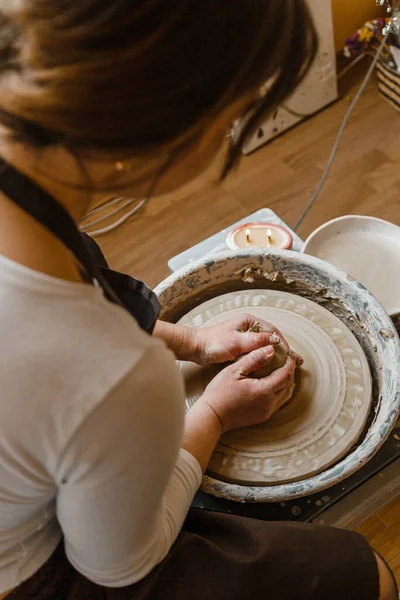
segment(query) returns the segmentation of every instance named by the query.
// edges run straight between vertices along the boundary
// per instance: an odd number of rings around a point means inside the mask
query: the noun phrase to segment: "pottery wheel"
[[[295,391],[292,400],[270,419],[266,423],[229,432],[223,435],[212,456],[208,471],[214,478],[243,485],[275,485],[302,480],[321,472],[344,456],[357,441],[365,425],[371,404],[372,386],[368,363],[360,345],[348,328],[334,315],[321,306],[297,295],[271,290],[245,290],[216,297],[195,308],[179,321],[180,325],[197,328],[215,325],[244,312],[270,322],[282,332],[292,349],[304,357],[304,366],[297,370]],[[208,383],[220,370],[221,366],[203,367],[187,362],[177,362],[186,380],[186,409],[190,408],[202,394]]]

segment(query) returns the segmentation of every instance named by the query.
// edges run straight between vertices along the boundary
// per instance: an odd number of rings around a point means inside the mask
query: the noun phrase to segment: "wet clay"
[[[260,378],[266,377],[285,365],[288,358],[288,353],[281,342],[278,346],[274,346],[275,353],[274,357],[270,363],[266,366],[258,371],[252,374],[253,377]]]
[[[275,333],[280,339],[280,343],[274,346],[275,353],[273,359],[263,368],[255,372],[250,374],[250,377],[259,379],[264,378],[270,375],[278,369],[282,368],[289,360],[293,360],[294,356],[289,346],[279,333],[272,327],[263,326],[259,322],[255,322],[248,331],[257,332],[265,331],[271,333]],[[287,389],[286,397],[282,400],[284,405],[291,400],[295,387],[295,383]]]
[[[274,346],[275,353],[271,362],[263,368],[252,374],[252,377],[259,378],[265,377],[271,374],[276,370],[284,366],[290,355],[290,349],[281,337],[279,345]],[[262,332],[275,333],[276,336],[280,338],[279,332],[272,327],[264,326],[259,322],[257,320],[248,330],[248,332],[258,333]]]
[[[209,473],[218,480],[247,485],[275,485],[301,480],[324,470],[343,456],[356,442],[365,424],[371,403],[371,377],[365,356],[356,338],[338,318],[321,306],[301,297],[275,290],[253,289],[225,294],[203,303],[182,318],[180,324],[193,327],[211,326],[245,312],[254,315],[257,319],[269,321],[280,330],[292,349],[304,358],[304,366],[297,369],[296,384],[292,399],[266,423],[230,432],[223,435],[210,461]],[[198,399],[211,379],[218,373],[222,366],[203,367],[182,361],[179,365],[186,379],[186,404],[188,409]],[[282,365],[287,358],[287,350],[281,343],[277,348],[275,363],[270,364],[266,372],[256,375],[265,375]]]

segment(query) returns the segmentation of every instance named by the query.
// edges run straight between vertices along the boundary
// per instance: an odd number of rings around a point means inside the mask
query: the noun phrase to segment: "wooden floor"
[[[114,232],[98,239],[112,266],[136,276],[153,286],[168,275],[167,261],[171,257],[262,207],[270,207],[292,226],[312,194],[322,174],[339,126],[354,93],[352,83],[357,77],[350,73],[351,79],[344,83],[350,90],[344,89],[342,99],[326,110],[248,157],[243,158],[239,171],[221,185],[209,185],[209,175],[202,177],[191,186],[172,195],[152,199],[144,212]],[[346,214],[374,215],[400,225],[400,116],[380,98],[374,81],[371,81],[359,103],[348,126],[329,179],[316,205],[298,231],[303,238],[325,221]],[[360,526],[359,530],[390,563],[400,582],[400,498],[383,508]]]
[[[362,523],[356,530],[367,538],[370,543],[385,559],[392,568],[397,580],[400,586],[400,498],[396,498]]]

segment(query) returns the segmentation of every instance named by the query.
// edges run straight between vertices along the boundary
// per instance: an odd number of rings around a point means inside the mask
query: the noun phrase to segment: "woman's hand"
[[[239,357],[260,348],[276,345],[281,341],[287,351],[289,351],[289,346],[280,332],[272,324],[247,314],[243,314],[218,325],[197,330],[197,349],[194,362],[204,365],[234,361]],[[295,355],[298,364],[302,364],[302,360],[299,356]]]
[[[239,357],[260,348],[282,343],[288,353],[290,348],[280,332],[270,323],[247,314],[243,314],[215,326],[198,329],[194,329],[164,322],[157,321],[154,333],[157,337],[163,339],[179,360],[191,361],[201,365],[206,365],[234,361]],[[300,356],[293,354],[300,366],[303,362]]]
[[[301,365],[303,360],[290,350],[286,340],[272,325],[249,315],[243,315],[217,326],[196,331],[200,334],[192,348],[196,350],[190,359],[202,364],[208,364],[234,360],[244,354],[241,358],[221,371],[210,383],[202,396],[186,414],[183,447],[197,458],[204,472],[214,448],[221,434],[234,429],[261,423],[268,419],[284,405],[293,386],[296,364]],[[255,378],[250,376],[266,367],[273,358],[275,353],[273,346],[281,342],[288,353],[286,364],[266,378]]]
[[[222,370],[211,382],[207,387],[203,395],[196,404],[203,403],[213,410],[221,426],[223,432],[264,422],[280,409],[287,399],[287,392],[293,384],[296,365],[296,359],[289,355],[285,366],[265,378],[257,379],[250,377],[251,373],[255,372],[265,367],[274,358],[274,350],[271,345],[254,351]]]

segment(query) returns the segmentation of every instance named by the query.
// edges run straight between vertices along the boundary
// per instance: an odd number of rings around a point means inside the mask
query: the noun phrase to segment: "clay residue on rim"
[[[328,286],[329,282],[316,277],[309,280],[306,276],[311,274],[304,264],[299,263],[297,272],[290,273],[277,269],[269,270],[254,263],[250,263],[233,272],[229,269],[230,261],[226,261],[223,265],[218,265],[220,271],[214,278],[208,277],[211,273],[206,263],[205,268],[206,273],[204,278],[200,273],[194,273],[186,279],[185,284],[194,294],[186,294],[184,299],[178,304],[173,303],[174,293],[171,289],[171,298],[163,298],[161,318],[167,321],[176,322],[185,314],[201,303],[219,294],[248,289],[267,289],[285,291],[299,295],[318,303],[335,313],[339,318],[354,322],[359,331],[365,328],[364,322],[357,318],[355,312],[348,307],[345,298],[341,299]],[[202,288],[200,297],[196,293],[196,287]],[[165,290],[163,296],[169,291]],[[210,266],[216,264],[212,262]]]

